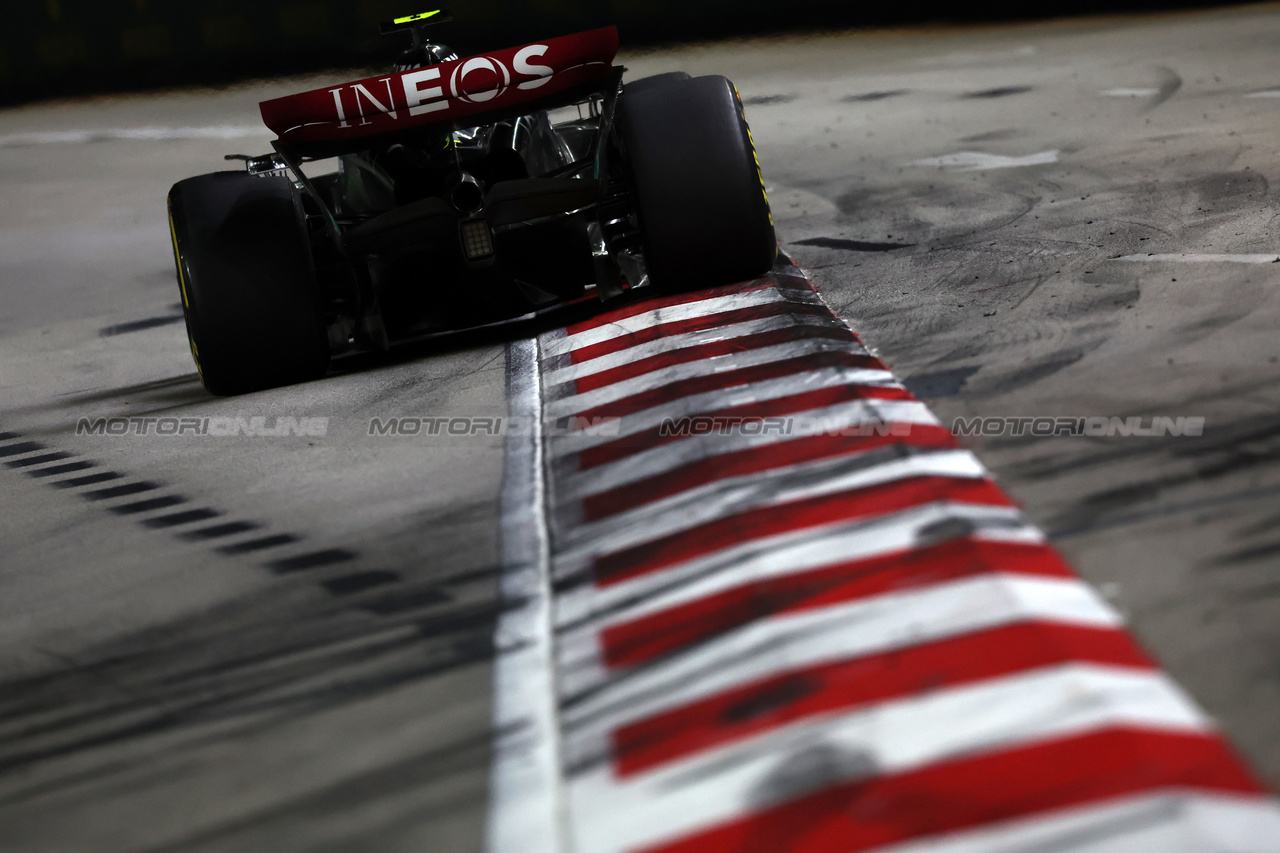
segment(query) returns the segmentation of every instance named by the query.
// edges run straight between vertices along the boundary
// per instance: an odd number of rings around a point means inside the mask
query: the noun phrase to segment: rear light
[[[461,221],[460,226],[460,236],[465,257],[471,261],[483,260],[494,256],[495,252],[492,232],[487,221],[483,217]]]

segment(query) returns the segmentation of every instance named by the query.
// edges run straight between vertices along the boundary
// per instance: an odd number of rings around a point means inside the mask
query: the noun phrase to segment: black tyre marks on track
[[[1174,96],[1181,88],[1183,80],[1176,72],[1169,68],[1162,66],[1157,69],[1161,78],[1156,95],[1144,107],[1143,112],[1148,112],[1160,106]]]
[[[333,548],[303,554],[274,561],[267,565],[278,574],[286,574],[318,568],[355,560],[358,554],[345,549]]]
[[[39,450],[45,449],[44,446],[35,442],[25,441],[19,443],[10,445],[6,447],[0,447],[0,458],[8,457],[33,452]],[[10,433],[5,433],[6,438],[3,440],[10,440],[21,437]]]
[[[747,98],[742,101],[745,106],[760,106],[786,104],[795,100],[797,96],[788,94],[778,94],[774,95],[766,95]]]
[[[992,99],[1005,97],[1027,93],[1033,90],[1033,86],[1006,86],[965,93],[962,97],[968,99]]]
[[[866,93],[848,95],[840,99],[842,103],[851,103],[874,102],[908,94],[910,90],[894,90],[890,91],[877,91]]]
[[[912,248],[916,244],[904,243],[877,242],[828,237],[815,237],[802,240],[794,241],[794,245],[809,246],[859,252],[884,252],[907,248]]]
[[[142,521],[143,526],[153,529],[164,529],[192,523],[214,519],[222,515],[218,511],[206,508],[198,508],[147,519]]]
[[[4,466],[53,488],[71,492],[120,516],[130,518],[146,529],[169,533],[184,541],[209,544],[221,556],[267,558],[266,552],[305,542],[303,535],[283,532],[223,544],[222,540],[266,529],[263,522],[226,519],[224,511],[196,504],[188,497],[174,493],[151,495],[166,488],[165,484],[144,480],[133,480],[125,473],[100,467],[98,463],[11,432],[0,432],[0,457]],[[361,555],[347,548],[325,548],[266,560],[261,564],[273,573],[282,576],[357,563]],[[380,569],[366,569],[320,580],[318,584],[335,597],[353,596],[404,581],[398,572]],[[440,603],[449,597],[434,590],[424,594],[385,597],[373,602],[358,602],[357,607],[382,615]],[[112,505],[104,503],[139,496],[140,500]],[[205,527],[191,527],[204,522],[216,522]],[[55,479],[72,473],[78,476]]]
[[[99,330],[99,337],[111,337],[175,324],[183,322],[185,317],[181,314],[152,317],[105,327]]]
[[[28,476],[35,478],[44,478],[52,476],[60,476],[67,473],[89,469],[95,467],[95,463],[82,460],[35,470],[27,472]],[[39,464],[24,460],[20,464]],[[55,454],[59,456],[66,456],[66,454]],[[42,457],[34,457],[38,460]]]
[[[217,549],[220,554],[231,556],[245,554],[291,544],[301,540],[293,534],[275,534],[247,541],[221,547]]]
[[[175,495],[169,495],[157,498],[153,498],[124,505],[112,507],[111,511],[121,515],[129,515],[163,509],[184,504],[188,499]]]

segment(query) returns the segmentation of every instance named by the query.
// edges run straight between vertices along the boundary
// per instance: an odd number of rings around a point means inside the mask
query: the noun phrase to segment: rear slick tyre
[[[649,76],[625,83],[623,89],[625,94],[636,94],[645,90],[678,81],[683,81],[691,79],[689,74],[679,71]]]
[[[326,373],[329,357],[328,341],[301,200],[291,180],[280,176],[252,176],[242,172],[218,172],[181,181],[172,188],[168,199],[176,266],[191,350],[205,388],[214,395],[228,396],[317,379]]]
[[[724,77],[710,76],[684,80],[673,79],[630,93],[625,88],[619,102],[619,133],[641,231],[648,273],[655,287],[670,292],[735,283],[761,277],[772,268],[778,249],[762,175],[740,98],[732,83]]]

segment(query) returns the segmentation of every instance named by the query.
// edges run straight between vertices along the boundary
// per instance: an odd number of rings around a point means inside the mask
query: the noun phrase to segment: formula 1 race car
[[[640,287],[667,293],[752,279],[769,271],[778,249],[759,164],[737,90],[725,77],[668,73],[624,83],[616,30],[610,27],[463,59],[428,38],[424,26],[450,19],[443,9],[384,23],[384,34],[407,29],[414,41],[389,74],[263,102],[264,123],[278,136],[272,154],[242,158],[246,168],[194,177],[175,184],[167,202],[190,348],[206,389],[226,396],[323,377],[332,355],[519,316],[556,302],[581,297],[589,284],[606,300]],[[301,164],[335,158],[337,170],[321,175]]]

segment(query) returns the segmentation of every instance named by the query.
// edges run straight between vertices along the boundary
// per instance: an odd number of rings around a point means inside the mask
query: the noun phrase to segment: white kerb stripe
[[[776,286],[761,289],[698,300],[656,309],[614,321],[573,334],[558,336],[544,336],[542,342],[542,358],[563,355],[582,348],[629,335],[658,325],[703,317],[738,309],[787,301],[813,301],[805,291],[790,291],[784,296]]]
[[[897,446],[860,452],[826,456],[782,465],[766,470],[712,479],[691,487],[591,522],[585,522],[575,513],[566,513],[564,524],[569,529],[555,532],[567,544],[613,531],[624,532],[626,528],[662,524],[662,519],[673,516],[704,519],[718,518],[740,511],[753,497],[769,493],[772,498],[783,490],[794,495],[797,490],[810,487],[825,488],[828,482],[861,472],[869,478],[880,477],[885,479],[866,481],[868,485],[898,478],[889,473],[889,467],[922,457],[943,457],[942,465],[948,465],[952,454],[967,453],[981,473],[965,474],[960,476],[983,477],[988,474],[967,451],[928,448],[903,450]],[[954,469],[948,469],[939,476],[953,476]],[[901,476],[919,476],[908,473]]]
[[[582,583],[561,590],[556,597],[557,625],[565,626],[601,612],[644,601],[661,594],[676,594],[694,581],[721,578],[716,582],[729,584],[776,566],[779,573],[798,572],[923,546],[937,540],[938,532],[956,537],[978,529],[985,538],[1008,534],[1008,541],[1043,542],[1043,534],[1027,523],[1016,507],[937,501],[897,512],[798,531],[744,543],[605,586],[597,586],[589,580],[590,560],[553,558],[553,575],[562,583],[581,577]]]
[[[1000,678],[957,689],[939,691],[780,729],[723,750],[714,750],[626,780],[618,780],[607,765],[570,779],[569,794],[575,816],[574,831],[577,851],[622,851],[639,849],[742,818],[751,810],[771,807],[769,780],[787,777],[787,767],[808,757],[823,759],[824,773],[813,775],[813,791],[850,781],[904,773],[955,757],[1015,749],[1042,741],[1123,726],[1162,731],[1194,733],[1211,731],[1210,722],[1163,673],[1093,665],[1073,664]],[[780,791],[787,802],[805,795],[804,788],[783,785]]]
[[[764,547],[717,554],[605,588],[586,583],[570,589],[556,600],[556,625],[562,630],[609,613],[630,618],[690,603],[753,582],[783,577],[833,566],[896,554],[905,555],[922,546],[920,533],[931,526],[952,524],[973,530],[965,538],[973,542],[1042,545],[1045,537],[1038,529],[1022,521],[1017,508],[940,503],[856,523],[825,529],[803,537],[792,536]]]
[[[1056,810],[1037,816],[982,826],[974,829],[878,848],[877,853],[1091,853],[1276,853],[1280,848],[1280,808],[1274,800],[1253,796],[1180,792],[1154,793],[1068,809]]]
[[[938,477],[973,480],[985,478],[988,472],[969,451],[949,450],[891,459],[869,467],[856,466],[857,458],[824,459],[805,467],[785,469],[773,475],[757,475],[689,501],[675,501],[657,512],[644,508],[597,522],[576,525],[558,541],[559,552],[569,556],[580,549],[595,554],[613,553],[741,513],[842,492],[859,490],[916,477]]]
[[[558,478],[555,483],[554,498],[557,503],[578,499],[673,471],[706,458],[752,448],[767,452],[767,446],[811,435],[834,435],[869,424],[899,424],[937,426],[937,420],[923,403],[913,400],[864,399],[790,415],[791,423],[812,426],[807,433],[798,429],[792,434],[777,432],[755,435],[735,431],[725,435],[715,433],[684,438],[634,453],[611,462]]]

